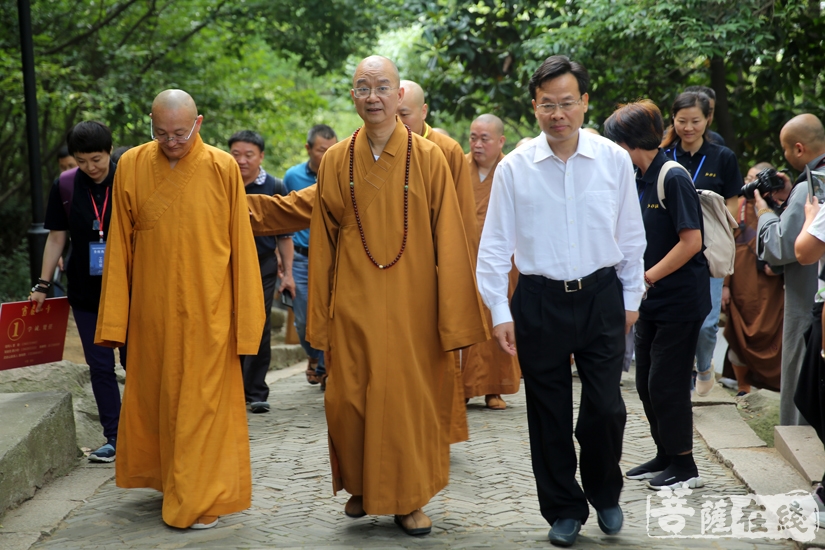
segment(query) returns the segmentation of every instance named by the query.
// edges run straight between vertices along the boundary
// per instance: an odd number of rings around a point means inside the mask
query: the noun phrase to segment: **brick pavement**
[[[151,490],[120,490],[109,481],[59,525],[58,529],[33,547],[45,549],[176,548],[498,548],[551,548],[546,539],[548,527],[539,513],[529,455],[524,392],[507,398],[509,409],[500,412],[484,410],[482,397],[471,401],[468,410],[471,441],[452,446],[451,483],[424,508],[435,524],[432,535],[418,539],[403,534],[389,516],[349,519],[342,513],[347,494],[332,495],[322,394],[300,374],[272,384],[270,414],[249,416],[253,473],[253,498],[251,510],[221,518],[218,527],[207,531],[179,530],[165,526],[160,518],[161,495]],[[626,481],[621,500],[626,522],[619,536],[607,537],[597,528],[594,511],[583,529],[576,548],[742,548],[794,548],[790,541],[718,539],[650,539],[646,529],[647,496],[656,494],[640,482]],[[727,468],[715,461],[701,439],[695,438],[695,456],[706,485],[687,498],[696,513],[688,522],[684,532],[698,533],[701,505],[706,495],[745,495],[746,489]],[[628,412],[622,470],[648,459],[655,451],[642,408],[629,377],[623,390]],[[575,394],[581,389],[575,378]]]

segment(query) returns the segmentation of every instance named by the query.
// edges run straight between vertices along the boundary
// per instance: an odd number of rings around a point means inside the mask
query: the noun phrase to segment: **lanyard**
[[[706,158],[706,154],[705,156],[704,154],[701,160],[697,169],[692,177],[692,180],[695,184],[695,179],[699,174]],[[674,145],[673,152],[674,161],[678,161],[676,153],[677,147],[675,146]]]
[[[109,197],[109,192],[110,188],[107,186],[104,203],[102,210],[102,214],[98,212],[98,209],[90,189],[89,193],[90,197],[94,210],[97,221],[100,242],[104,242],[103,238],[104,234],[103,226],[104,228],[103,220],[107,208]]]

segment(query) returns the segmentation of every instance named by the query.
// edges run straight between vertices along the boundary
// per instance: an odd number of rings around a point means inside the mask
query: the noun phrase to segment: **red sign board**
[[[0,304],[0,370],[4,370],[58,361],[62,360],[67,328],[69,308],[68,298],[62,297],[45,300],[41,312],[35,312],[35,305],[30,302],[16,302]]]

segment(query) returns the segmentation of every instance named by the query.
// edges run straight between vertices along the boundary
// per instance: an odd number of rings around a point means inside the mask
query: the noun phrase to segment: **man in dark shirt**
[[[295,288],[292,275],[293,244],[291,235],[255,237],[264,295],[266,318],[258,354],[254,356],[242,356],[242,362],[245,396],[253,413],[262,413],[270,411],[270,407],[267,401],[269,392],[265,379],[271,360],[271,324],[270,319],[275,287],[278,276],[278,262],[275,252],[276,246],[280,254],[283,270],[282,280],[278,290],[295,296]],[[282,181],[267,173],[261,166],[264,156],[265,143],[260,134],[247,130],[235,133],[228,141],[230,152],[238,163],[247,194],[287,195],[286,189]]]

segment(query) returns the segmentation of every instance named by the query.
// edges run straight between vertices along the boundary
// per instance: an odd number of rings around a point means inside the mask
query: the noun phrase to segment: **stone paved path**
[[[160,518],[161,495],[151,490],[120,490],[110,481],[77,509],[48,537],[34,547],[43,549],[190,548],[551,548],[546,539],[548,527],[539,513],[529,455],[524,392],[507,397],[508,410],[499,412],[485,410],[481,397],[472,401],[468,407],[471,441],[452,446],[451,483],[424,508],[435,524],[431,536],[416,539],[403,534],[388,516],[351,520],[342,513],[347,494],[332,496],[322,395],[317,386],[308,386],[302,374],[274,383],[270,398],[271,414],[249,415],[254,486],[251,510],[221,518],[219,527],[205,531],[178,530],[165,526]],[[649,537],[646,520],[647,498],[653,494],[652,506],[662,506],[654,493],[640,482],[626,481],[621,501],[625,516],[625,527],[618,536],[608,537],[598,529],[593,511],[579,538],[576,548],[794,548],[790,541],[727,539],[666,539]],[[695,439],[695,456],[706,485],[686,498],[697,513],[687,520],[683,533],[699,534],[701,503],[710,495],[745,495],[747,489],[723,466],[714,460],[700,438]],[[629,377],[622,389],[628,411],[623,470],[652,457],[653,445],[641,405]],[[654,522],[649,529],[652,535],[666,535]],[[575,378],[574,390],[577,395],[580,387]]]

